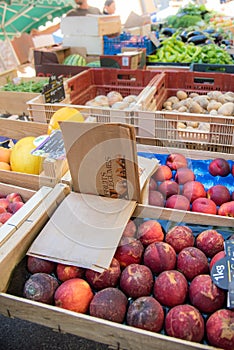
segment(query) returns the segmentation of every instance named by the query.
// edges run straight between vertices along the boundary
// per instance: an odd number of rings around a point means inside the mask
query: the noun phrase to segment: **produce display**
[[[121,93],[115,90],[111,91],[105,95],[98,95],[93,99],[89,100],[84,104],[87,106],[97,106],[107,108],[122,109],[126,109],[131,108],[135,106],[138,100],[136,95],[130,95],[123,97]]]
[[[179,9],[176,15],[170,16],[167,19],[167,27],[164,26],[158,33],[160,44],[155,53],[148,56],[147,58],[149,63],[157,62],[168,63],[198,63],[221,64],[234,64],[233,56],[227,50],[233,48],[233,33],[229,28],[233,27],[234,19],[224,17],[213,11],[208,11],[204,5],[196,5],[189,3],[188,5]]]
[[[10,193],[6,195],[0,194],[0,226],[1,226],[5,223],[24,205],[24,201],[22,197],[19,193],[13,192]]]
[[[5,91],[25,92],[36,93],[41,93],[43,88],[45,84],[48,84],[48,78],[46,79],[45,77],[45,79],[34,81],[36,80],[32,79],[26,81],[22,79],[15,79],[12,81],[7,82],[6,84],[1,87],[0,86],[0,90]]]
[[[204,227],[196,225],[178,224],[163,220],[131,218],[126,226],[109,268],[102,273],[76,266],[57,263],[31,256],[25,256],[21,262],[14,271],[8,292],[14,295],[14,289],[18,296],[80,313],[86,314],[113,322],[167,335],[176,338],[206,344],[227,350],[234,349],[234,336],[233,329],[234,311],[227,308],[227,291],[218,287],[211,277],[210,272],[214,262],[225,256],[224,245],[224,240],[232,237],[231,227],[225,231],[220,228]],[[20,271],[21,281],[14,280],[14,274]]]
[[[172,153],[162,158],[162,163],[150,179],[149,192],[149,204],[156,206],[188,211],[225,216],[234,217],[234,190],[233,186],[234,172],[234,165],[232,161],[228,161],[222,158],[217,158],[207,161],[196,161],[192,162],[183,155],[178,153]]]

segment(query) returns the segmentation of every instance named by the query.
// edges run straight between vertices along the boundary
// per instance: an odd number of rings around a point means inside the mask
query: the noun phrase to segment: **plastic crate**
[[[219,152],[230,153],[234,153],[234,117],[220,115],[216,116],[207,114],[183,113],[172,111],[161,111],[163,104],[168,97],[175,95],[178,90],[183,90],[188,93],[195,92],[202,95],[212,91],[222,91],[220,92],[234,91],[234,76],[230,74],[218,73],[184,72],[164,71],[156,81],[156,92],[155,94],[156,108],[155,112],[134,111],[134,124],[137,129],[137,135],[141,142],[167,147],[176,147]],[[190,121],[205,125],[208,129],[180,129],[178,122],[185,123]]]
[[[156,47],[153,43],[147,36],[133,35],[129,33],[124,33],[123,32],[119,36],[111,38],[106,36],[103,36],[104,51],[104,55],[114,55],[120,53],[121,53],[123,47],[136,48],[145,48],[146,50],[146,54],[149,55],[155,52],[156,48]]]
[[[70,94],[70,99],[72,104],[78,104],[83,105],[89,100],[93,98],[98,95],[104,94],[105,95],[112,90],[119,91],[124,97],[131,94],[138,95],[150,82],[155,76],[160,74],[160,72],[153,72],[140,70],[105,68],[92,68],[88,70],[74,76],[70,80],[69,78],[68,87]]]
[[[227,73],[234,74],[234,64],[227,64],[229,65],[221,64],[213,64],[197,63],[193,63],[192,65],[191,63],[190,69],[191,71],[206,72],[212,72]]]

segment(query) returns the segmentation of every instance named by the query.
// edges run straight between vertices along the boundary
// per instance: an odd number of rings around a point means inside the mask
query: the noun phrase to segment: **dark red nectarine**
[[[196,212],[210,214],[216,215],[217,211],[217,208],[215,202],[214,203],[211,199],[205,198],[196,198],[192,203],[191,211],[194,212]]]
[[[224,237],[217,231],[213,229],[209,229],[201,232],[196,238],[196,247],[205,253],[206,256],[211,258],[217,253],[220,251],[224,250]]]
[[[178,254],[183,248],[194,246],[195,240],[192,230],[189,227],[180,225],[182,226],[175,226],[167,232],[165,237],[165,241],[171,245]]]
[[[210,199],[215,202],[216,205],[218,206],[231,200],[230,192],[229,191],[227,187],[223,185],[214,185],[207,190],[207,198]]]
[[[161,192],[165,199],[173,195],[178,194],[179,194],[180,190],[179,186],[175,181],[171,180],[165,180],[167,181],[163,181],[158,187],[158,191]]]
[[[208,260],[205,254],[199,249],[195,247],[187,247],[180,251],[177,257],[177,269],[184,274],[187,279],[191,280],[196,276],[200,274],[205,274],[209,272],[209,269]]]
[[[167,208],[189,211],[190,209],[190,202],[187,197],[186,197],[182,195],[176,194],[178,195],[173,195],[168,198],[167,198],[165,206]]]
[[[158,221],[154,220],[147,220],[140,224],[137,231],[137,237],[141,242],[144,246],[146,246],[154,242],[156,242],[163,241],[164,237],[164,233],[161,225]]]
[[[161,192],[154,190],[150,191],[149,190],[149,194],[148,201],[149,205],[155,206],[164,207],[164,197]]]
[[[231,171],[230,166],[227,160],[226,160],[222,158],[217,158],[213,160],[212,160],[209,165],[208,167],[209,173],[213,176],[219,176],[223,177],[227,176],[230,172]]]
[[[190,200],[191,204],[195,199],[203,197],[206,197],[206,192],[204,186],[201,182],[197,181],[188,181],[183,185],[182,192],[181,194],[188,198]]]
[[[158,274],[166,270],[171,270],[175,268],[176,264],[176,253],[173,247],[167,243],[165,242],[154,242],[147,246],[144,252],[143,258],[144,264],[150,268],[153,274]]]
[[[193,171],[187,167],[185,167],[177,169],[175,176],[175,180],[178,184],[182,185],[189,181],[193,181],[195,180],[195,176]]]
[[[166,165],[160,165],[156,171],[152,176],[155,181],[158,182],[162,182],[166,180],[170,180],[171,179],[173,175],[171,169]]]
[[[224,203],[219,207],[218,211],[218,215],[230,217],[234,217],[234,201],[229,201],[231,202]]]
[[[122,237],[117,248],[114,256],[118,261],[122,269],[129,265],[133,263],[137,263],[140,264],[142,259],[144,248],[140,240],[133,237]]]

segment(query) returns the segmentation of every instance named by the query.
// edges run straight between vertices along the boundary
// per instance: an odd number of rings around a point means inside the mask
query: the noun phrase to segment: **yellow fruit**
[[[82,115],[77,109],[70,107],[62,107],[54,113],[50,121],[48,128],[48,134],[49,134],[54,130],[59,129],[59,126],[58,121],[73,121],[82,122],[84,121],[84,117]]]
[[[11,153],[10,160],[11,170],[17,172],[39,175],[41,171],[42,159],[41,157],[32,155],[31,152],[35,147],[34,143],[35,137],[34,137],[28,136],[30,137],[25,137],[19,140],[13,147]]]

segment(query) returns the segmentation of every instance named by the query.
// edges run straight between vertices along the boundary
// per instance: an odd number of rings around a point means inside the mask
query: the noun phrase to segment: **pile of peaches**
[[[200,181],[196,181],[196,177],[193,170],[189,168],[187,158],[183,155],[178,153],[173,153],[168,155],[164,164],[160,165],[156,171],[152,176],[149,183],[149,196],[148,202],[150,205],[163,207],[181,210],[197,212],[209,214],[217,214],[223,216],[234,217],[234,191],[230,191],[224,183],[223,178],[232,176],[234,181],[234,164],[230,165],[230,162],[222,158],[217,158],[210,161],[207,171],[214,178],[219,177],[221,183],[212,186],[207,189],[205,187]],[[206,174],[204,174],[204,179],[206,178]]]
[[[186,225],[177,225],[173,226],[167,221],[165,225],[157,220],[151,219],[145,220],[139,218],[128,221],[112,260],[109,268],[102,273],[80,267],[58,263],[32,256],[26,256],[22,261],[25,274],[21,272],[20,276],[26,276],[21,285],[21,296],[27,299],[103,319],[154,332],[165,334],[172,337],[195,342],[207,342],[212,346],[228,350],[234,350],[234,309],[227,309],[227,290],[221,289],[213,282],[210,272],[218,261],[225,256],[224,245],[224,237],[229,240],[234,238],[230,231],[225,233],[208,227],[195,231]],[[7,292],[13,294],[14,276]]]
[[[22,197],[19,193],[13,192],[10,193],[6,195],[2,193],[0,193],[0,226],[1,226],[9,220],[13,214],[15,214],[24,204],[23,198]]]

